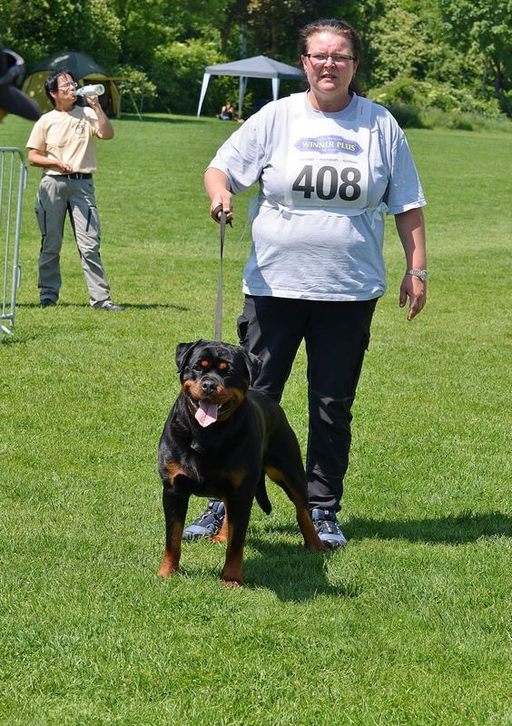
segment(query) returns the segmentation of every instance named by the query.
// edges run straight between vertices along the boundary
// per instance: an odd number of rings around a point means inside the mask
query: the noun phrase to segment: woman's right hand
[[[210,212],[211,216],[216,222],[220,222],[220,213],[222,209],[226,215],[226,222],[231,222],[233,218],[232,207],[232,194],[228,190],[222,189],[211,198]]]
[[[229,181],[227,175],[215,168],[211,167],[206,170],[204,182],[206,190],[211,202],[210,209],[210,215],[216,222],[220,222],[220,210],[224,211],[228,223],[232,221],[233,217],[232,204],[232,194],[229,187]]]

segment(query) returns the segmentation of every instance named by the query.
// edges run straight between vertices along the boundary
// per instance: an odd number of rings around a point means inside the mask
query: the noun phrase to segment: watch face
[[[420,270],[412,269],[407,271],[407,274],[419,277],[424,283],[427,279],[427,271],[425,270]]]

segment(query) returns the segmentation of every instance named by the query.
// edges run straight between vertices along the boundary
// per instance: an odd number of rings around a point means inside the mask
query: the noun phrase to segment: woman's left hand
[[[418,277],[414,275],[405,275],[402,281],[400,288],[399,303],[400,307],[404,307],[409,297],[409,309],[407,319],[411,320],[421,312],[426,303],[426,282],[424,282]]]

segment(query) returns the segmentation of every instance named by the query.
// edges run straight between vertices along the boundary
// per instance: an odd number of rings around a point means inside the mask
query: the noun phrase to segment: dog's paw
[[[166,579],[176,573],[179,569],[178,565],[171,557],[168,552],[165,552],[162,561],[158,570],[156,574],[157,577]]]
[[[221,584],[227,587],[229,587],[233,589],[237,589],[243,586],[243,581],[235,580],[229,580],[222,578],[221,580]]]
[[[222,571],[221,576],[221,581],[223,585],[236,588],[243,585],[243,577],[242,568],[236,564],[226,563]]]
[[[226,543],[228,538],[227,535],[222,533],[222,530],[220,533],[215,536],[211,538],[210,537],[210,542],[215,543],[213,544],[220,543]]]

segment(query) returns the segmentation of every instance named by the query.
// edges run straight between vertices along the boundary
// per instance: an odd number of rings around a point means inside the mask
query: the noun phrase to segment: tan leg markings
[[[181,539],[183,531],[183,525],[177,523],[174,528],[171,549],[170,551],[165,547],[161,564],[157,572],[157,576],[163,578],[167,578],[179,570],[179,563],[181,552]]]
[[[243,585],[242,563],[243,557],[243,546],[237,554],[233,556],[227,555],[225,563],[222,573],[221,578],[223,584],[231,586],[238,586]]]
[[[279,470],[272,467],[268,467],[264,470],[270,478],[284,489],[296,508],[296,516],[299,527],[304,539],[306,548],[321,551],[326,551],[327,547],[322,543],[315,530],[308,511],[304,504],[302,498],[296,490],[290,487],[283,473]]]
[[[223,523],[221,528],[217,535],[210,539],[212,542],[217,543],[227,542],[228,538],[228,518],[226,504],[224,501],[225,510],[225,514]]]

